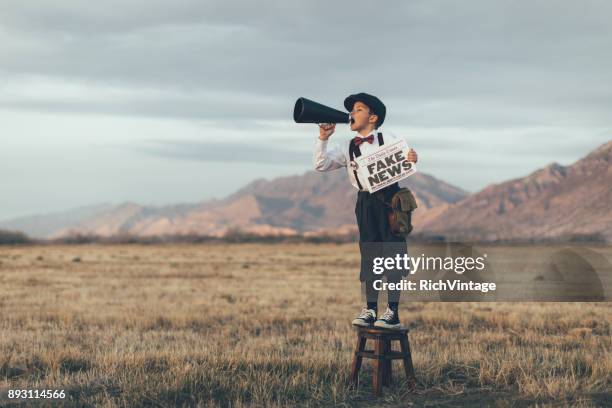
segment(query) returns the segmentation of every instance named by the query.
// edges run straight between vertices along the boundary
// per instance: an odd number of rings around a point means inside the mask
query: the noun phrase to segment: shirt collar
[[[359,133],[358,132],[357,137],[364,138],[366,138],[370,136],[370,135],[375,136],[376,136],[377,132],[377,129],[374,129],[373,131],[366,135],[363,135]]]

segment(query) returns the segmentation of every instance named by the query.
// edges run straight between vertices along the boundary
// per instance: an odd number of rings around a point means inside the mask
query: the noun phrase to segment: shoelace
[[[371,316],[371,312],[367,309],[364,308],[358,318],[363,319],[367,318]]]
[[[388,308],[387,309],[383,315],[381,319],[384,320],[391,320],[394,316],[394,311]]]

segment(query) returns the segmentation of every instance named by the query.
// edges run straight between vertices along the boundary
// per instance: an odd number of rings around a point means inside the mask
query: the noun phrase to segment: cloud
[[[212,140],[203,142],[184,140],[153,140],[130,147],[133,151],[160,157],[182,160],[191,160],[209,162],[233,162],[284,165],[293,165],[297,163],[307,163],[312,160],[312,152],[291,150],[259,144],[245,143],[226,143]]]
[[[292,3],[272,1],[261,4],[187,1],[176,4],[163,1],[113,2],[95,5],[74,1],[56,1],[33,5],[10,1],[4,6],[0,21],[3,44],[1,70],[7,81],[20,84],[34,77],[43,82],[78,83],[92,91],[92,100],[74,104],[58,96],[57,100],[5,99],[2,106],[23,109],[102,112],[114,114],[164,116],[196,120],[201,118],[246,121],[262,118],[288,121],[292,102],[301,94],[339,107],[344,96],[360,89],[370,90],[389,101],[391,117],[396,123],[423,126],[507,127],[554,123],[595,124],[607,123],[612,101],[612,92],[601,85],[612,80],[612,31],[605,16],[610,15],[612,4],[599,2],[537,2],[533,4],[478,1],[460,5],[443,2],[400,3],[390,7],[375,6],[370,2],[312,2]],[[125,94],[113,100],[98,101],[95,93],[108,88],[121,88]]]

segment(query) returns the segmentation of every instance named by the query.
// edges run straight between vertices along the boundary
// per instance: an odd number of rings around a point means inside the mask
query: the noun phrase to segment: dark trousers
[[[359,233],[359,243],[361,258],[360,281],[365,283],[366,301],[371,302],[377,301],[378,292],[372,288],[372,282],[386,277],[387,282],[399,282],[403,276],[407,275],[407,271],[403,269],[385,269],[384,274],[377,274],[373,273],[375,258],[390,257],[395,258],[397,254],[402,256],[407,253],[406,240],[404,236],[394,235],[390,230],[388,219],[389,209],[388,205],[394,193],[399,190],[399,185],[396,183],[372,194],[362,191],[358,192],[357,201],[355,210]],[[388,291],[389,302],[399,302],[400,291]]]

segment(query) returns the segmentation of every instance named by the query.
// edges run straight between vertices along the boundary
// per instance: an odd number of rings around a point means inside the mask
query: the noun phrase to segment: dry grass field
[[[370,363],[364,363],[359,389],[350,389],[348,379],[355,338],[350,321],[361,308],[357,275],[359,255],[356,245],[312,244],[212,244],[208,245],[122,246],[60,246],[0,247],[0,406],[58,406],[60,401],[7,399],[8,389],[66,390],[65,406],[157,406],[454,406],[612,406],[611,303],[426,303],[403,300],[399,315],[409,327],[417,380],[417,393],[410,393],[402,379],[399,361],[394,368],[394,383],[378,401],[371,396]],[[516,257],[533,248],[508,248]]]

